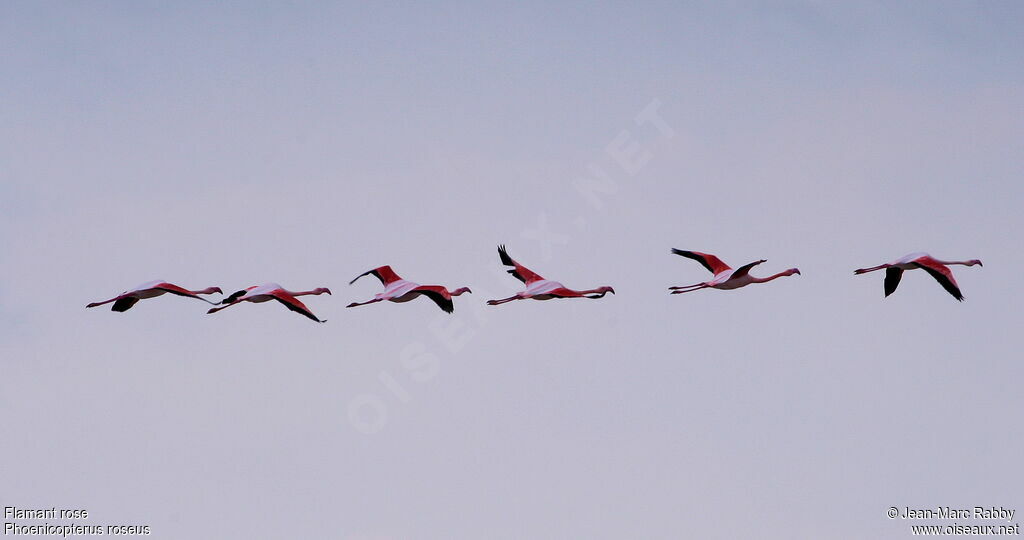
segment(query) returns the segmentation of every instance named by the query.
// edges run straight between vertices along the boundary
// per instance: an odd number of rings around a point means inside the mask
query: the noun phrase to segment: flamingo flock
[[[288,309],[319,323],[324,323],[297,297],[311,295],[332,294],[329,288],[321,287],[306,291],[290,291],[273,282],[238,290],[215,303],[201,296],[224,293],[218,286],[197,290],[190,290],[166,281],[158,280],[145,283],[107,300],[86,304],[90,308],[112,303],[111,311],[122,312],[132,308],[138,301],[168,294],[196,299],[215,305],[206,312],[212,314],[244,302],[259,303],[275,300]],[[403,279],[389,266],[381,266],[362,273],[351,281],[350,286],[364,276],[374,275],[385,288],[368,301],[350,303],[345,307],[350,308],[386,301],[404,303],[422,296],[428,298],[447,314],[455,311],[453,298],[472,291],[467,286],[452,290],[440,285],[422,285]],[[934,278],[955,300],[962,301],[964,297],[949,266],[983,266],[981,260],[947,261],[936,259],[925,253],[912,253],[888,263],[855,270],[854,275],[886,270],[883,287],[886,298],[899,286],[904,271],[922,269]],[[714,275],[711,279],[691,285],[668,287],[672,294],[682,294],[707,288],[730,290],[756,283],[766,283],[781,277],[800,275],[800,270],[794,267],[761,279],[750,274],[754,267],[766,262],[763,258],[734,269],[712,254],[672,248],[671,253],[696,261]],[[524,299],[545,300],[560,298],[578,298],[599,299],[615,291],[610,285],[581,290],[571,289],[556,281],[545,279],[510,257],[502,244],[498,249],[499,260],[505,266],[512,268],[506,271],[524,284],[525,290],[507,298],[488,300],[487,305],[497,305]]]

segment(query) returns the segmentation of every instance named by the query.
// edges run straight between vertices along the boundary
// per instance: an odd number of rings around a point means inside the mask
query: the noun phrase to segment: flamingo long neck
[[[875,271],[888,268],[894,265],[892,265],[887,263],[873,267],[865,268],[857,270],[855,273],[866,273]]]
[[[791,272],[787,270],[764,278],[753,278],[753,283],[763,283],[768,282],[780,277],[791,275]]]
[[[297,297],[297,296],[312,295],[316,295],[323,294],[324,291],[320,289],[314,289],[316,290],[304,291],[294,292],[290,291],[286,291],[291,295]]]
[[[944,261],[936,259],[936,262],[948,266],[953,265],[957,265],[972,266],[977,263],[973,260],[967,261]]]

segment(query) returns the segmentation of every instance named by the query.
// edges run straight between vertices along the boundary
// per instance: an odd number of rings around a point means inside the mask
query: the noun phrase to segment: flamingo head
[[[202,294],[212,294],[214,293],[223,294],[223,291],[218,287],[209,287],[202,291]]]
[[[318,288],[313,291],[314,295],[326,294],[330,295],[332,294],[329,288]]]
[[[983,266],[982,261],[981,261],[977,259],[973,259],[968,262],[968,266],[972,266],[976,265]]]
[[[458,296],[465,293],[472,293],[472,291],[467,287],[460,287],[451,293],[451,296]]]
[[[615,294],[615,290],[610,286],[603,286],[601,287],[597,290],[603,294],[609,293]]]
[[[796,268],[792,268],[787,270],[784,273],[785,275],[790,276],[795,274],[797,275],[801,275],[800,269]]]

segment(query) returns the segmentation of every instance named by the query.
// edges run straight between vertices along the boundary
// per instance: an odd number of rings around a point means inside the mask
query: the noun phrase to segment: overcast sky
[[[357,3],[21,2],[0,2],[0,444],[0,506],[86,508],[90,524],[149,524],[155,538],[837,538],[908,538],[911,522],[884,516],[888,508],[1004,506],[1024,516],[1021,251],[1024,156],[1024,7],[1014,2],[608,4]],[[295,291],[330,286],[334,295],[305,298],[322,326],[272,304],[247,304],[210,316],[204,303],[174,296],[142,301],[125,314],[83,307],[152,279],[230,291],[273,280]],[[798,266],[803,274],[741,289],[670,296],[665,288],[710,277],[696,262],[669,254],[672,247],[715,253],[733,266],[764,258],[758,276]],[[383,263],[414,282],[473,288],[447,316],[427,300],[344,309],[381,290],[374,280],[347,281]],[[959,304],[924,272],[909,272],[895,295],[883,299],[882,274],[852,275],[916,250],[945,259],[982,259],[985,267],[953,267],[967,300]],[[616,287],[606,298],[483,305],[522,289],[499,265],[498,243],[529,268],[573,288]]]

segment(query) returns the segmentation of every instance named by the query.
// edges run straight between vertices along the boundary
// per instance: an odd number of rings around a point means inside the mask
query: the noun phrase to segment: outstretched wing
[[[171,283],[163,282],[153,288],[163,290],[169,293],[181,296],[189,297],[198,299],[216,306],[217,302],[210,301],[190,291]]]
[[[513,270],[506,271],[524,283],[528,284],[536,281],[543,280],[544,278],[523,266],[511,258],[508,254],[504,245],[500,245],[498,248],[500,260],[505,266],[514,266]]]
[[[115,301],[111,309],[116,312],[125,312],[136,304],[139,300],[139,298],[132,296],[125,296]]]
[[[944,265],[936,262],[928,258],[922,258],[914,261],[914,264],[928,272],[943,288],[959,301],[963,300],[963,296],[956,282],[950,269]]]
[[[255,288],[255,286],[246,289],[237,291],[231,294],[220,301],[221,305],[231,304],[236,302],[243,296],[244,296],[251,290]]]
[[[350,280],[350,285],[360,278],[371,274],[378,278],[384,286],[386,286],[394,282],[403,279],[393,271],[390,266],[382,266],[363,273],[358,276],[351,281]]]
[[[721,272],[732,268],[717,257],[713,255],[709,254],[692,251],[681,250],[673,248],[672,253],[697,261],[708,270],[716,275]]]
[[[422,285],[412,290],[429,298],[443,310],[448,313],[452,313],[454,309],[454,305],[450,295],[445,287],[442,286]]]
[[[886,272],[884,280],[884,291],[886,297],[892,294],[897,288],[901,280],[904,270],[897,267],[886,268]]]
[[[737,269],[730,275],[730,279],[740,278],[748,274],[751,269],[755,266],[766,262],[766,260],[761,260],[752,262],[742,266]]]
[[[311,311],[311,310],[295,297],[281,290],[277,290],[270,293],[273,297],[284,305],[290,310],[301,314],[317,322],[323,323],[327,321],[318,319]]]

